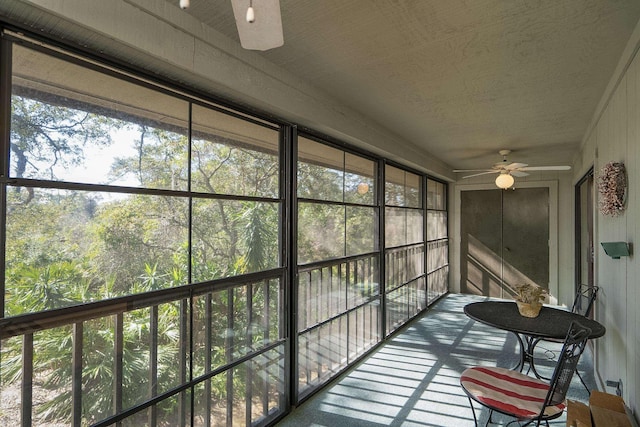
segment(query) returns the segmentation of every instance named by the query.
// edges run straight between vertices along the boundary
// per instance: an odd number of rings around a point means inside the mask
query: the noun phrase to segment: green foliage
[[[5,309],[8,315],[42,311],[63,307],[76,303],[89,301],[91,297],[89,293],[89,280],[85,278],[81,266],[77,262],[63,261],[50,264],[44,267],[39,268],[23,264],[19,264],[7,272],[7,281],[14,285],[7,292],[7,305]]]
[[[248,204],[247,209],[241,213],[241,219],[244,226],[242,230],[242,239],[246,249],[240,260],[241,267],[241,271],[246,272],[252,272],[264,270],[276,266],[279,254],[278,247],[273,243],[277,241],[273,224],[276,219],[271,209],[265,205],[255,204]]]
[[[185,197],[86,192],[59,189],[14,187],[7,194],[5,317],[33,313],[151,291],[277,267],[280,261],[279,170],[278,157],[217,136],[192,142],[192,191],[275,198],[272,202]],[[159,394],[181,384],[180,363],[191,363],[197,375],[225,365],[279,335],[278,287],[255,284],[213,293],[211,300],[212,316],[206,318],[197,304],[193,314],[194,330],[209,328],[215,333],[211,343],[205,343],[202,336],[194,336],[194,360],[187,360],[184,318],[180,300],[157,306],[158,332],[152,338],[153,307],[123,313],[123,407],[127,408],[151,397],[150,370],[153,338],[157,340],[157,376],[154,383]],[[172,190],[187,190],[187,134],[120,120],[69,108],[62,99],[60,105],[13,96],[11,126],[12,176],[19,178],[67,179],[67,168],[85,162],[88,146],[110,146],[117,131],[138,132],[132,143],[136,155],[119,157],[111,165],[110,179],[135,178],[141,187]],[[115,349],[117,315],[96,318],[83,324],[82,385],[82,421],[90,424],[114,413]],[[34,387],[52,397],[34,407],[36,419],[68,423],[71,417],[73,329],[71,325],[38,332],[34,336]],[[21,382],[21,336],[3,341],[0,376],[3,386]],[[214,399],[228,399],[227,386],[233,384],[232,398],[243,402],[248,379],[242,367],[211,379]],[[210,347],[211,366],[204,366],[204,351]],[[175,404],[173,400],[160,408],[171,413]],[[267,325],[265,311],[272,313]]]
[[[105,117],[63,106],[50,104],[19,96],[12,96],[11,140],[12,170],[15,177],[35,177],[55,179],[57,169],[79,164],[84,160],[83,146],[89,142],[95,145],[106,145],[111,142],[110,135],[105,129],[114,125],[114,121]],[[43,174],[42,169],[47,170],[47,175]]]

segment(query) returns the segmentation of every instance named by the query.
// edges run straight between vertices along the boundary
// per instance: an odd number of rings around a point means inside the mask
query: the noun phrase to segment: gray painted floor
[[[481,365],[511,367],[516,365],[518,358],[518,345],[515,335],[471,321],[463,312],[464,305],[484,298],[468,295],[453,294],[442,299],[425,314],[414,320],[385,344],[301,405],[279,423],[277,427],[354,427],[387,426],[410,427],[417,426],[458,427],[474,425],[469,402],[459,384],[459,376],[468,366]],[[587,349],[580,360],[580,371],[590,388],[596,388],[592,372],[592,355]],[[559,350],[559,345],[542,343],[540,347],[538,369],[541,374],[550,374],[553,366],[543,348]],[[567,398],[584,402],[588,401],[588,393],[575,375]],[[504,426],[512,419],[494,414],[492,425]],[[481,426],[485,423],[489,412],[476,406]],[[567,419],[565,415],[550,424],[554,426],[564,426]]]

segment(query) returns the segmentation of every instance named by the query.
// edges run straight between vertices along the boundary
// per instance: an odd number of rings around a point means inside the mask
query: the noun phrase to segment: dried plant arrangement
[[[536,285],[526,283],[524,284],[515,286],[516,294],[517,295],[513,298],[517,301],[530,304],[542,304],[548,294],[546,289]]]

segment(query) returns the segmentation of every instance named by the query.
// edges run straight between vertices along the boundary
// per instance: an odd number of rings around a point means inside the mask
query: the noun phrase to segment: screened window
[[[447,218],[448,218],[446,192],[446,184],[428,178],[427,183],[427,254],[428,300],[430,303],[446,293],[448,289],[449,261],[448,252],[449,248]]]
[[[298,333],[297,337],[298,355],[297,375],[299,396],[304,396],[325,383],[380,340],[379,262],[378,249],[378,210],[376,204],[376,162],[301,136],[298,140],[298,214],[297,218],[298,270]]]
[[[385,169],[385,293],[387,312],[386,332],[390,333],[426,307],[425,247],[424,238],[424,229],[423,188],[421,176],[388,164]]]
[[[298,218],[298,264],[304,264],[317,261],[373,252],[377,249],[377,221],[375,176],[376,162],[345,152],[306,138],[300,137],[298,143],[298,173],[297,171],[299,205]]]
[[[294,128],[191,96],[166,84],[159,86],[71,54],[63,47],[30,40],[29,36],[6,31],[1,34],[12,60],[0,63],[0,72],[12,77],[0,94],[9,94],[11,109],[2,111],[4,123],[10,123],[7,141],[3,139],[0,210],[6,220],[0,228],[1,285],[0,316],[0,397],[14,405],[0,417],[7,425],[247,425],[267,425],[371,350],[386,334],[390,334],[446,291],[448,275],[446,185],[398,166],[384,165],[384,160],[307,134],[295,136]],[[291,169],[295,180],[281,180]],[[283,154],[296,149],[294,159]]]
[[[32,50],[28,43],[12,45],[10,140],[4,155],[9,176],[2,181],[7,197],[2,203],[7,226],[2,230],[4,273],[2,318],[12,317],[0,329],[2,360],[0,395],[21,388],[16,419],[3,418],[8,424],[55,425],[114,424],[109,420],[131,410],[123,425],[189,425],[196,416],[212,425],[224,419],[234,423],[270,419],[285,409],[284,271],[281,258],[283,200],[280,194],[280,126],[212,105],[196,104],[193,100],[68,60],[61,51]]]

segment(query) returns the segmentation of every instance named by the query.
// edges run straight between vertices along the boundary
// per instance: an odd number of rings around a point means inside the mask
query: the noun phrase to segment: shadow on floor
[[[514,367],[518,360],[518,342],[513,334],[472,321],[462,311],[466,304],[484,299],[476,296],[453,294],[442,299],[424,314],[411,322],[385,344],[301,405],[279,423],[278,427],[307,427],[422,426],[453,427],[474,426],[468,399],[459,385],[459,376],[468,366],[479,365]],[[537,356],[537,366],[540,373],[548,377],[552,371],[554,362],[548,359],[562,346],[543,343]],[[580,371],[589,388],[595,388],[591,352],[585,351],[580,361]],[[589,395],[575,374],[567,398],[587,402]],[[504,426],[513,419],[494,415],[492,425]],[[476,414],[480,413],[479,425],[484,425],[489,412],[476,405]],[[549,424],[556,426],[565,426],[566,414]]]

